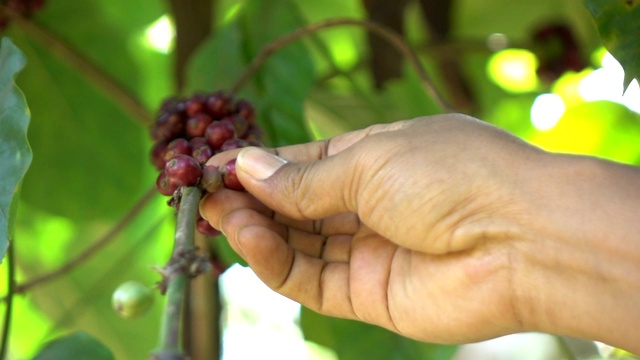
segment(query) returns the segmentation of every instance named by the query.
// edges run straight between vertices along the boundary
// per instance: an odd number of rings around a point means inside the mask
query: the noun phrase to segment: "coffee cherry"
[[[189,142],[192,149],[194,149],[202,145],[208,145],[206,138],[202,137],[195,137],[191,139],[190,138]]]
[[[180,136],[184,131],[186,119],[184,117],[180,112],[173,111],[164,113],[157,119],[152,131],[152,136],[154,140],[161,141],[166,141],[168,142]]]
[[[201,113],[189,118],[186,124],[186,132],[188,136],[195,137],[200,137],[204,136],[207,127],[213,121],[209,115]]]
[[[199,232],[209,237],[215,237],[220,236],[221,232],[212,227],[208,221],[203,218],[199,218],[196,223],[197,229]]]
[[[222,188],[223,185],[222,174],[219,169],[215,166],[205,166],[202,171],[202,176],[200,184],[203,189],[208,192],[211,193],[215,192]]]
[[[21,17],[28,17],[32,16],[35,12],[39,10],[44,6],[45,0],[6,0],[1,2],[3,6],[9,9],[17,15]],[[7,14],[3,9],[0,13],[0,30],[4,30],[10,23],[12,19],[12,15]]]
[[[249,123],[247,119],[240,115],[234,115],[224,118],[228,121],[233,125],[236,131],[236,135],[238,138],[242,138],[247,132],[249,127]]]
[[[264,134],[261,128],[256,124],[250,123],[247,130],[245,134],[242,138],[246,140],[255,140],[259,141],[263,138]]]
[[[205,163],[213,156],[214,152],[211,147],[207,144],[203,144],[195,148],[194,148],[191,154],[191,155],[198,163],[203,164]]]
[[[190,142],[183,138],[178,138],[171,141],[167,146],[165,150],[164,159],[166,161],[168,161],[175,157],[179,155],[190,155],[191,151],[191,147],[189,143]]]
[[[232,190],[244,191],[244,186],[240,182],[237,176],[236,169],[236,159],[233,159],[226,163],[222,172],[223,174],[223,182],[225,187]]]
[[[112,296],[112,305],[115,311],[123,317],[126,318],[132,318],[141,315],[148,310],[153,302],[153,294],[150,288],[136,281],[129,281],[120,285],[115,291]]]
[[[225,120],[217,121],[210,124],[206,129],[205,133],[205,137],[208,143],[214,150],[218,150],[224,142],[228,140],[236,137],[235,127],[229,122]]]
[[[240,99],[236,104],[236,113],[241,116],[245,118],[247,121],[251,123],[255,121],[256,114],[255,109],[251,103],[243,99]]]
[[[171,180],[167,175],[165,171],[162,171],[159,175],[156,181],[156,187],[160,193],[166,196],[172,196],[179,186],[171,181]]]
[[[205,111],[207,98],[204,94],[196,94],[192,98],[185,100],[185,110],[186,114],[190,117],[194,117],[195,115],[203,113]]]
[[[219,91],[212,94],[208,97],[206,105],[208,113],[215,119],[221,119],[227,115],[231,110],[231,101],[230,97],[223,93]]]
[[[180,186],[193,186],[197,184],[202,172],[200,165],[196,160],[189,156],[185,155],[178,155],[169,161],[168,161],[165,167],[165,171],[171,182]]]
[[[220,148],[221,153],[222,152],[235,149],[240,148],[246,147],[250,145],[248,141],[241,139],[237,138],[233,138],[224,142]]]
[[[158,171],[164,169],[166,162],[164,158],[166,151],[167,144],[164,142],[157,142],[153,147],[150,153],[151,162]]]

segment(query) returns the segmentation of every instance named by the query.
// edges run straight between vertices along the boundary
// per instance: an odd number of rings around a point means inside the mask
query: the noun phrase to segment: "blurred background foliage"
[[[23,182],[15,224],[14,241],[18,284],[60,267],[104,235],[154,184],[156,172],[148,161],[150,142],[147,130],[162,100],[172,95],[231,88],[262,47],[279,36],[312,22],[339,17],[374,20],[403,34],[422,61],[436,86],[456,109],[495,124],[536,145],[552,151],[588,154],[636,165],[640,164],[640,89],[634,80],[623,95],[624,70],[603,46],[596,23],[581,0],[404,1],[354,0],[178,0],[156,1],[102,0],[90,1],[48,0],[40,11],[27,18],[14,18],[3,31],[24,53],[28,63],[17,79],[32,112],[28,135],[34,159]],[[388,44],[353,26],[324,29],[278,51],[264,64],[239,93],[258,106],[259,120],[271,145],[291,144],[376,124],[442,112],[424,90],[416,73]],[[151,285],[160,279],[150,266],[164,264],[170,255],[174,227],[172,213],[161,196],[155,196],[116,238],[71,271],[15,297],[9,359],[31,359],[50,339],[75,332],[71,340],[91,336],[110,349],[116,359],[141,359],[156,346],[162,307],[161,297],[143,318],[123,320],[111,310],[110,295],[120,282],[135,279]],[[322,317],[276,297],[238,266],[221,278],[225,359],[256,358],[301,359],[450,359],[457,348],[418,343],[367,325]],[[240,261],[221,238],[212,243],[225,266]],[[6,260],[0,268],[0,291],[6,292]],[[637,2],[630,2],[629,11],[638,19]],[[585,1],[590,6],[603,6],[597,1]]]

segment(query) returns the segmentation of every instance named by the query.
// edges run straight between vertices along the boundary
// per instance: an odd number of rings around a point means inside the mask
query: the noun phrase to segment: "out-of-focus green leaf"
[[[324,316],[302,307],[301,324],[306,339],[328,347],[335,350],[340,360],[381,359],[397,359],[446,360],[452,358],[456,350],[456,346],[430,344],[414,341],[378,327],[354,321],[334,318]]]
[[[19,185],[31,162],[32,155],[26,135],[30,116],[23,94],[14,83],[14,77],[24,66],[26,62],[24,55],[8,38],[3,38],[0,47],[0,174],[2,174],[0,178],[0,263],[4,256],[13,227],[16,202],[13,200],[18,191]]]
[[[241,35],[239,25],[237,21],[231,21],[224,26],[218,29],[216,33],[200,46],[199,50],[193,55],[187,70],[187,83],[185,89],[190,92],[205,91],[209,91],[221,89],[229,89],[240,77],[246,65],[241,48],[241,44],[244,40]],[[246,88],[244,91],[240,94],[246,94]]]
[[[150,147],[145,127],[131,119],[94,79],[66,63],[66,58],[53,51],[56,46],[45,41],[36,33],[13,23],[8,32],[24,51],[31,62],[18,81],[27,98],[33,98],[30,140],[35,155],[31,174],[25,179],[22,196],[28,203],[46,211],[78,220],[114,217],[124,211],[152,180],[146,154]],[[144,45],[145,30],[166,11],[162,3],[155,2],[143,5],[125,0],[106,0],[83,2],[61,0],[49,2],[31,19],[64,42],[147,104],[154,104],[169,91],[171,82],[170,63],[168,56]]]
[[[70,335],[56,339],[48,343],[33,360],[66,360],[71,358],[87,360],[111,360],[115,359],[110,350],[97,340],[86,333],[82,332],[77,332]]]
[[[35,155],[30,171],[23,184],[22,198],[30,204],[48,212],[78,220],[115,217],[119,215],[131,205],[136,197],[152,183],[145,178],[151,169],[147,157],[149,147],[145,128],[131,120],[118,106],[105,97],[74,69],[58,61],[48,50],[31,41],[23,34],[15,31],[16,41],[20,40],[24,52],[30,60],[29,71],[24,71],[19,82],[27,97],[32,99],[31,106],[32,118],[29,135],[32,148]]]
[[[613,0],[583,0],[585,5],[591,13],[597,25],[604,44],[611,53],[622,65],[625,70],[625,75],[624,86],[627,87],[634,78],[640,79],[640,3],[637,1]]]
[[[599,101],[580,104],[568,109],[559,121],[551,130],[533,133],[526,139],[534,144],[547,150],[557,152],[593,155],[617,161],[628,163],[637,163],[640,159],[640,116],[622,105],[607,101]]]
[[[150,286],[161,278],[150,266],[163,266],[170,257],[175,231],[174,217],[163,196],[156,196],[123,233],[87,261],[48,285],[36,287],[30,290],[28,299],[47,316],[53,329],[82,329],[100,339],[114,354],[117,359],[143,359],[157,344],[157,337],[147,335],[156,333],[162,317],[162,301],[156,301],[148,313],[141,317],[131,320],[121,318],[111,307],[111,297],[114,290],[120,283],[134,279]],[[66,219],[43,212],[21,203],[16,228],[21,240],[17,249],[24,277],[32,278],[59,266],[66,262],[93,241],[110,229],[112,222],[90,221],[75,223],[73,229],[64,230],[62,226],[53,224]],[[43,339],[39,335],[19,337],[27,331],[29,324],[16,320],[14,341],[19,341],[20,345],[27,348],[37,348]],[[39,255],[45,251],[56,255]]]
[[[253,83],[261,99],[259,120],[265,130],[272,145],[279,146],[309,141],[311,138],[305,124],[303,106],[305,98],[315,82],[313,64],[306,47],[299,41],[281,49],[267,60],[254,77]],[[254,58],[265,45],[285,34],[304,26],[299,11],[292,1],[251,0],[246,3],[245,12],[241,20],[243,36],[246,40],[244,47],[247,60]]]
[[[167,10],[164,2],[156,1],[142,3],[126,0],[104,0],[86,1],[60,0],[47,2],[42,11],[37,13],[36,20],[41,23],[74,48],[103,71],[116,79],[120,85],[128,89],[138,96],[142,101],[155,107],[160,96],[166,95],[171,83],[171,64],[168,56],[157,51],[144,44],[145,30]],[[152,82],[156,89],[166,93],[160,94],[146,88]],[[78,16],[78,14],[90,14],[90,16]],[[149,70],[155,70],[154,74],[149,74]]]

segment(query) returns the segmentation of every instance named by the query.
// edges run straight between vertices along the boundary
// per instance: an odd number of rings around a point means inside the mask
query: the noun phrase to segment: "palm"
[[[487,334],[484,330],[487,321],[510,321],[511,315],[506,295],[508,291],[506,279],[500,274],[490,273],[492,268],[491,260],[482,254],[466,254],[430,255],[399,247],[378,235],[369,233],[363,236],[358,234],[353,238],[350,262],[350,286],[349,290],[354,312],[358,319],[379,325],[413,338],[447,342],[472,341],[501,334]],[[476,329],[475,338],[461,337],[462,331],[467,335],[470,329]],[[425,304],[417,307],[416,303]]]

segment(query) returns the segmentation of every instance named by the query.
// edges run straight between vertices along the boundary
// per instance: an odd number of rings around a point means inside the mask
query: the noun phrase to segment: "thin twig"
[[[150,359],[161,360],[170,360],[187,359],[181,349],[181,327],[182,305],[190,277],[198,274],[193,272],[193,266],[197,264],[198,258],[195,252],[195,228],[199,202],[202,192],[197,186],[183,188],[182,195],[177,217],[174,248],[168,264],[160,270],[163,276],[163,283],[167,283],[167,296],[164,315],[161,327],[159,347],[151,355]]]
[[[233,93],[238,92],[274,52],[299,39],[305,36],[326,28],[342,26],[355,26],[364,28],[372,32],[386,40],[400,52],[407,60],[417,73],[426,91],[444,111],[451,112],[456,111],[435,88],[433,82],[427,74],[418,57],[415,53],[400,35],[393,31],[375,23],[363,20],[343,18],[337,18],[318,22],[298,29],[283,36],[264,46],[254,58],[236,84],[231,88]]]
[[[60,276],[65,274],[89,259],[112,240],[136,218],[146,205],[155,195],[157,191],[154,185],[141,199],[137,201],[121,219],[106,233],[87,248],[72,259],[56,269],[15,286],[13,293],[16,294],[22,293],[35,286],[52,280]],[[6,297],[2,300],[6,300]]]
[[[22,16],[8,7],[0,6],[0,10],[10,16],[12,21],[29,35],[31,39],[36,41],[42,46],[56,55],[66,63],[69,67],[83,75],[95,86],[114,101],[122,109],[138,122],[147,127],[152,122],[152,116],[149,111],[145,108],[133,94],[122,86],[111,76],[99,68],[69,44],[59,37],[55,35],[53,31],[44,27],[44,26]]]
[[[6,296],[6,308],[0,348],[0,359],[6,359],[9,345],[8,343],[12,316],[13,295],[15,292],[15,254],[13,241],[10,239],[8,248],[7,249],[7,259],[8,263],[7,268],[7,276],[8,292]]]

